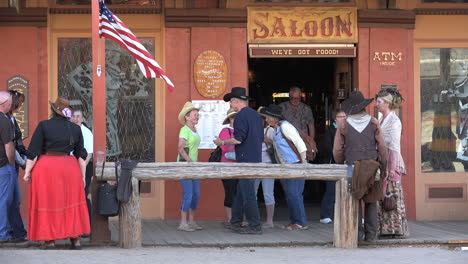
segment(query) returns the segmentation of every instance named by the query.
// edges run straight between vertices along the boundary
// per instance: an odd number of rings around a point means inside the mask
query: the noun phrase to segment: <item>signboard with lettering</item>
[[[227,68],[224,58],[221,54],[214,50],[206,50],[199,55],[196,59],[194,63],[194,77],[195,85],[199,93],[204,97],[211,98],[215,98],[223,94],[224,94],[228,75]]]
[[[265,58],[284,57],[356,57],[356,51],[355,47],[316,47],[310,48],[306,47],[302,48],[294,47],[267,47],[255,47],[249,46],[250,57],[261,57]]]
[[[375,51],[372,60],[374,63],[378,63],[378,65],[383,66],[396,66],[401,64],[402,62],[403,56],[403,52],[397,51]]]
[[[312,43],[316,42],[327,43],[358,43],[357,14],[357,8],[353,7],[298,7],[248,7],[248,23],[247,27],[248,33],[248,43]]]
[[[29,81],[20,75],[17,75],[12,77],[7,80],[7,89],[17,91],[21,93],[25,96],[25,100],[21,107],[15,112],[13,114],[16,119],[19,126],[21,130],[23,139],[29,137],[29,120],[28,122],[29,114],[28,108],[29,94],[28,96],[29,88]]]

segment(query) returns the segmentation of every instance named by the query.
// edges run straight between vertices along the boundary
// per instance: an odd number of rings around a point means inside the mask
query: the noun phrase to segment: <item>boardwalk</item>
[[[200,231],[192,232],[182,232],[176,230],[179,221],[171,220],[143,220],[142,226],[143,240],[143,246],[185,246],[189,247],[210,246],[222,247],[237,246],[278,246],[301,245],[332,245],[333,225],[327,225],[321,224],[316,221],[310,223],[310,229],[305,231],[289,231],[283,230],[278,227],[270,229],[264,229],[264,235],[239,235],[223,228],[221,222],[217,221],[203,221],[199,222],[205,229]],[[405,239],[393,239],[379,240],[372,244],[379,245],[420,244],[444,244],[458,241],[468,243],[468,221],[410,221],[409,226],[411,234],[409,238]],[[111,221],[110,226],[113,241],[118,241],[118,221]],[[277,222],[278,226],[287,222]]]

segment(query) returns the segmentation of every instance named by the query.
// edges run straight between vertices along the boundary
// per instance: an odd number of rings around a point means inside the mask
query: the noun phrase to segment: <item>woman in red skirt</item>
[[[63,239],[70,239],[71,243],[70,249],[81,249],[79,236],[90,233],[89,218],[84,191],[85,167],[85,160],[87,153],[83,146],[83,139],[80,127],[68,120],[71,116],[71,109],[68,100],[59,97],[55,103],[51,103],[52,115],[51,119],[40,122],[34,133],[28,149],[31,153],[26,165],[24,180],[32,183],[29,189],[29,201],[28,240],[43,241],[41,249],[54,249],[56,240]],[[69,156],[72,151],[74,156]]]

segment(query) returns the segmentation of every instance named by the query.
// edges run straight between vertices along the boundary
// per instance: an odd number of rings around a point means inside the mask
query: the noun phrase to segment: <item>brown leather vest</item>
[[[371,159],[376,160],[378,157],[377,146],[375,138],[375,130],[371,120],[364,130],[360,133],[353,127],[348,123],[347,128],[345,139],[345,159],[347,164],[353,164],[357,160],[366,160]]]

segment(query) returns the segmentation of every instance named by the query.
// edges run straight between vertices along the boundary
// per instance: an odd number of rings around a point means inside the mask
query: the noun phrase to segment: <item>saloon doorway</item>
[[[289,88],[296,85],[302,89],[302,102],[311,107],[315,120],[316,140],[319,152],[313,163],[329,163],[324,157],[324,152],[321,140],[327,127],[333,125],[333,119],[332,115],[333,109],[338,109],[340,104],[347,96],[352,89],[353,63],[353,58],[255,58],[249,57],[248,61],[249,87],[249,96],[253,98],[251,105],[254,109],[274,103],[278,104],[289,100]],[[306,181],[304,193],[304,202],[308,219],[314,222],[320,218],[319,213],[320,203],[325,191],[325,182],[319,181]],[[275,220],[286,220],[288,216],[286,201],[281,183],[278,179],[275,183],[275,197],[276,205]],[[259,204],[262,208],[263,194],[260,186],[258,194]]]

